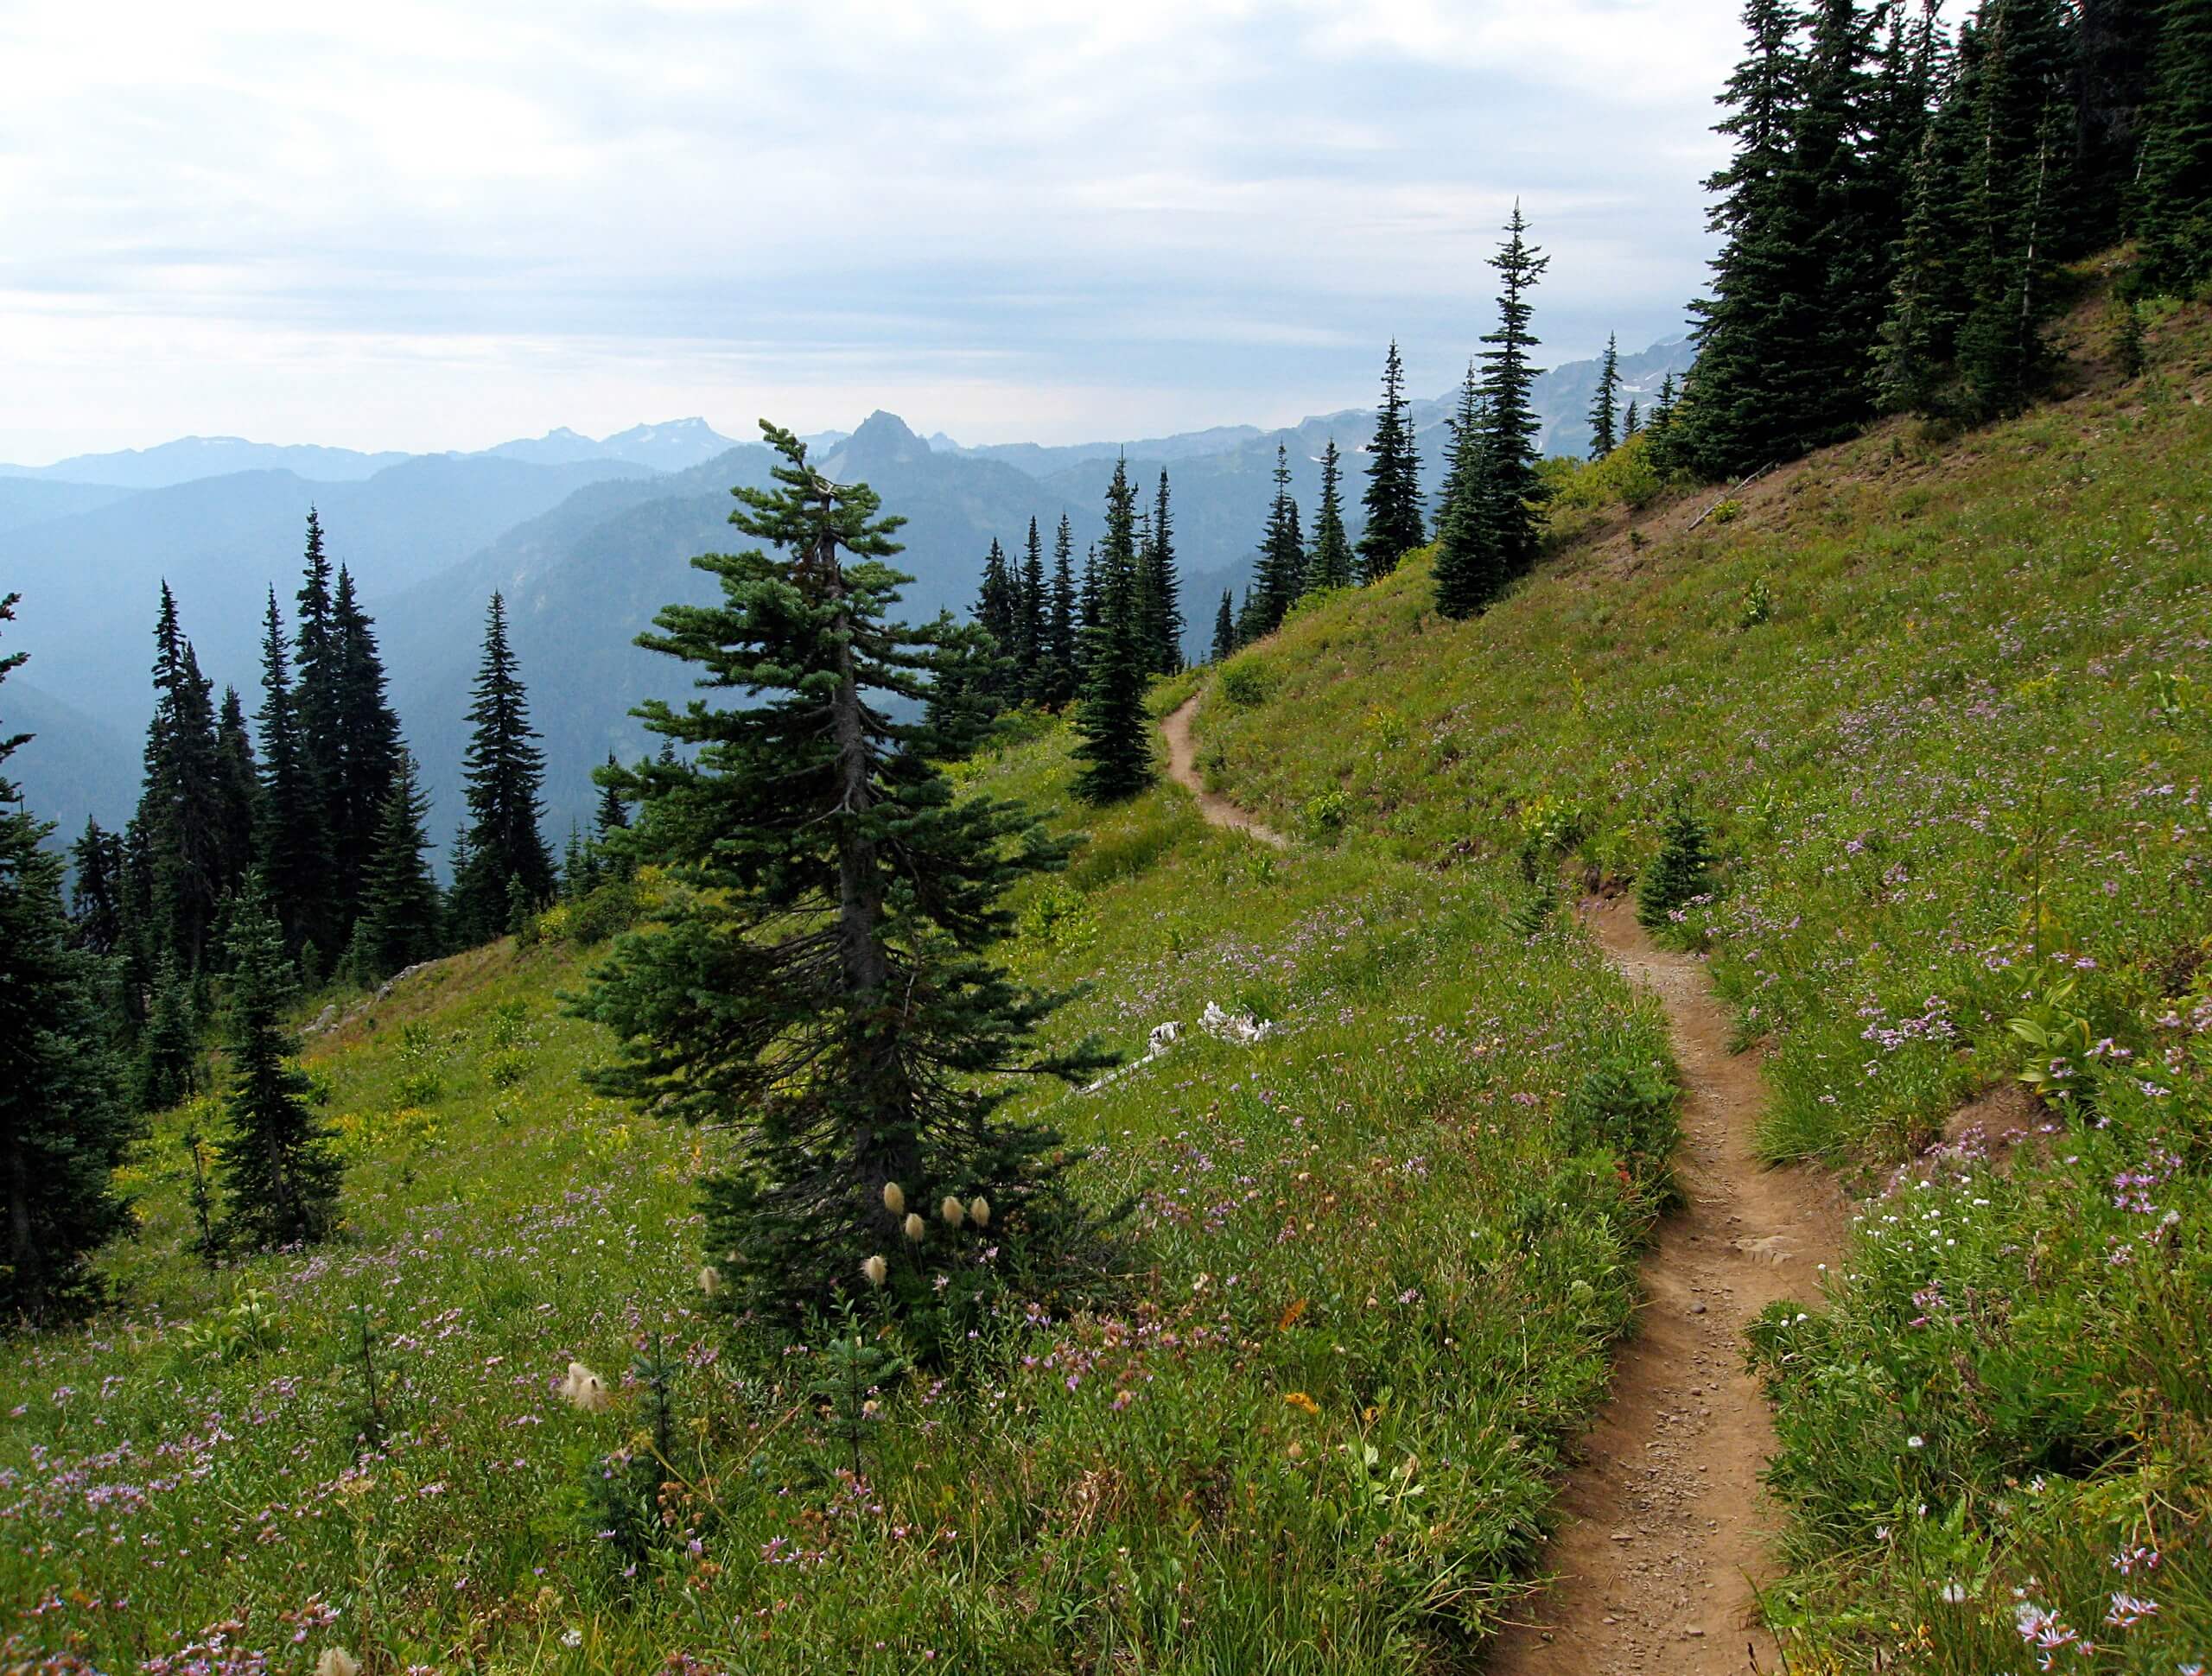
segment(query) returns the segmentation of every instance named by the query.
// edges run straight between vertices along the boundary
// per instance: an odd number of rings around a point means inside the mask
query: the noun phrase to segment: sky
[[[1736,0],[915,0],[915,3],[346,0],[8,0],[0,6],[0,459],[21,465],[198,434],[372,448],[473,448],[564,425],[593,435],[695,413],[741,436],[764,414],[803,430],[850,427],[878,406],[967,443],[1144,436],[1223,423],[1273,424],[1372,401],[1385,341],[1401,340],[1414,395],[1449,390],[1496,315],[1489,257],[1516,197],[1552,263],[1535,297],[1546,360],[1586,358],[1615,330],[1624,350],[1679,335],[1712,247],[1699,182],[1721,159],[1713,98],[1738,50]]]

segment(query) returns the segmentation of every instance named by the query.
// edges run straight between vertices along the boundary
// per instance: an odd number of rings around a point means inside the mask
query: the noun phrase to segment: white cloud
[[[472,446],[613,409],[713,391],[734,357],[798,412],[845,424],[878,402],[971,435],[1078,435],[1157,402],[1136,430],[1330,405],[1364,396],[1375,346],[1394,331],[1440,389],[1490,310],[1486,255],[1504,207],[1522,195],[1554,257],[1538,325],[1564,353],[1668,330],[1699,276],[1705,241],[1696,181],[1713,161],[1711,97],[1734,54],[1733,0],[1248,4],[1185,0],[1078,6],[984,0],[812,5],[395,1],[349,10],[240,0],[199,4],[12,0],[0,18],[0,457],[31,459],[213,429],[369,446]],[[345,402],[291,400],[319,365],[345,367]],[[533,371],[566,358],[569,384]]]

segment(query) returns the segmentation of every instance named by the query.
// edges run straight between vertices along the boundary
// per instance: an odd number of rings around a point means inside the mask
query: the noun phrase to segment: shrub
[[[1255,708],[1266,702],[1276,686],[1273,672],[1260,657],[1248,654],[1233,658],[1222,666],[1218,678],[1218,689],[1225,702],[1241,708]]]
[[[1692,806],[1686,792],[1676,790],[1663,823],[1659,853],[1638,885],[1637,909],[1639,922],[1655,930],[1670,924],[1676,912],[1697,898],[1710,893],[1713,887],[1712,871],[1714,858],[1708,828]]]

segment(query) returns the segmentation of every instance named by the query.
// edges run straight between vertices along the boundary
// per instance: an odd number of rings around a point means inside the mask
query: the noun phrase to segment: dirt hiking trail
[[[1617,1354],[1609,1398],[1560,1497],[1560,1527],[1546,1559],[1557,1580],[1531,1601],[1528,1621],[1499,1638],[1488,1666],[1500,1676],[1597,1676],[1663,1672],[1671,1676],[1736,1676],[1781,1668],[1772,1639],[1755,1624],[1753,1584],[1768,1578],[1771,1514],[1758,1476],[1774,1444],[1767,1405],[1742,1363],[1745,1327],[1777,1298],[1815,1297],[1818,1266],[1838,1260],[1847,1214],[1837,1188],[1814,1171],[1765,1167],[1752,1151],[1753,1128],[1766,1096],[1755,1057],[1731,1054],[1729,1020],[1711,996],[1702,961],[1657,947],[1637,923],[1630,900],[1586,903],[1584,920],[1623,974],[1663,1002],[1685,1094],[1676,1167],[1686,1203],[1661,1224],[1642,1267],[1645,1298],[1638,1330]]]
[[[1240,830],[1276,848],[1287,848],[1288,841],[1225,798],[1207,790],[1198,769],[1191,728],[1200,699],[1194,695],[1162,721],[1161,730],[1169,748],[1169,776],[1192,793],[1205,819],[1214,825]]]
[[[1753,1130],[1766,1095],[1755,1057],[1730,1053],[1731,1030],[1698,958],[1657,947],[1622,898],[1585,903],[1583,920],[1622,974],[1662,1002],[1683,1084],[1682,1139],[1675,1160],[1685,1203],[1661,1223],[1641,1266],[1645,1297],[1638,1328],[1617,1353],[1608,1399],[1560,1496],[1560,1529],[1545,1558],[1554,1578],[1493,1646],[1485,1667],[1496,1676],[1745,1676],[1783,1669],[1773,1640],[1756,1622],[1754,1586],[1771,1575],[1769,1538],[1775,1518],[1758,1480],[1774,1440],[1764,1399],[1742,1364],[1745,1328],[1771,1301],[1817,1296],[1817,1266],[1838,1260],[1848,1213],[1838,1188],[1817,1171],[1767,1168],[1753,1152]],[[1207,820],[1284,841],[1200,783],[1189,733],[1195,698],[1165,721],[1173,778],[1194,792]]]

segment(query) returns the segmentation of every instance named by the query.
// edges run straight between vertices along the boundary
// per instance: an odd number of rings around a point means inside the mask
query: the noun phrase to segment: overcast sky
[[[563,424],[594,434],[695,412],[742,436],[763,412],[802,429],[849,426],[878,405],[965,441],[1087,440],[1297,416],[1370,400],[1385,339],[1401,338],[1415,395],[1448,389],[1495,314],[1487,254],[1516,195],[1553,263],[1535,302],[1547,360],[1587,356],[1616,328],[1625,349],[1678,334],[1710,248],[1698,181],[1718,161],[1712,98],[1737,54],[1736,0],[1333,0],[1260,5],[1201,0],[920,0],[908,5],[556,0],[304,5],[298,0],[6,0],[0,7],[0,459],[27,464],[197,433],[370,448],[474,448]]]

